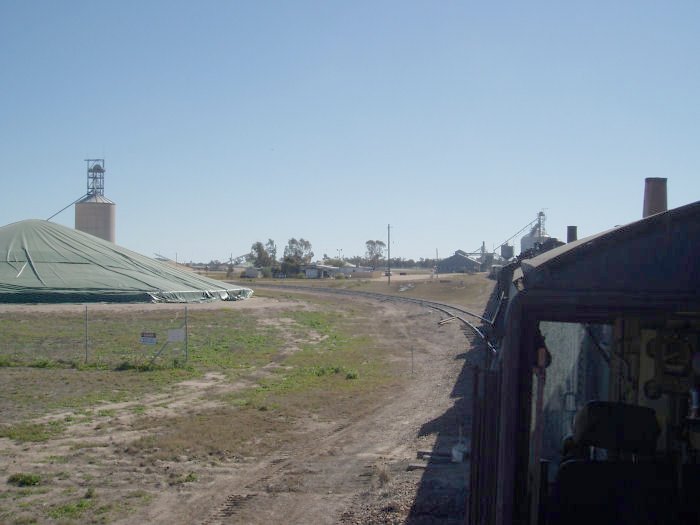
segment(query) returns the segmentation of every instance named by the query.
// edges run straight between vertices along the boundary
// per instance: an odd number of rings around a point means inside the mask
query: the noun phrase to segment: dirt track
[[[409,378],[394,390],[384,392],[384,398],[358,402],[348,398],[333,417],[298,419],[275,448],[263,454],[237,457],[232,461],[205,462],[187,457],[150,461],[123,452],[143,433],[132,425],[135,416],[129,403],[99,407],[111,415],[98,424],[73,425],[62,438],[30,446],[0,439],[0,472],[27,471],[56,457],[70,457],[69,465],[56,467],[73,471],[72,479],[91,480],[102,503],[125,507],[116,523],[218,524],[239,523],[441,523],[460,522],[465,494],[466,465],[433,464],[426,470],[407,471],[419,450],[439,448],[443,453],[457,442],[460,424],[468,432],[467,397],[469,376],[463,370],[465,352],[469,351],[469,339],[458,324],[437,325],[440,314],[416,306],[354,299],[363,308],[371,307],[376,332],[393,344],[392,363]],[[214,395],[248,386],[227,381],[222,374],[210,373],[200,380],[185,382],[165,393],[138,402],[151,408],[146,415],[155,420],[164,420],[184,411],[193,414],[215,406]],[[279,301],[259,298],[236,304],[235,308],[283,308]],[[105,521],[92,511],[71,522],[97,523]],[[196,482],[180,482],[188,472],[196,473]],[[78,491],[89,483],[79,483],[70,490]],[[473,302],[485,305],[487,297],[479,297]]]

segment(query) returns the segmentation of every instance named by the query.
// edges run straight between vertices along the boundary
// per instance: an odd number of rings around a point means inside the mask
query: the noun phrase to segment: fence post
[[[189,362],[188,361],[188,308],[189,307],[185,306],[185,363]]]
[[[85,308],[85,340],[84,344],[85,348],[85,364],[89,363],[88,362],[88,307],[86,303]]]

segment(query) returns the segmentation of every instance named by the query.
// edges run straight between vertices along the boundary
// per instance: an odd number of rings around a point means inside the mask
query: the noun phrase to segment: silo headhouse
[[[104,196],[104,184],[105,164],[104,159],[86,159],[87,167],[87,192],[85,197],[75,204],[75,229],[95,236],[111,242],[115,242],[115,203]]]

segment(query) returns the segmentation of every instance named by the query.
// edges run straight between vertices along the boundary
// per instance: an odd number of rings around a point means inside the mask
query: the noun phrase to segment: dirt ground
[[[0,491],[0,509],[12,507],[8,523],[144,523],[216,525],[234,523],[270,523],[461,523],[463,519],[469,463],[452,463],[448,457],[461,435],[468,436],[470,376],[464,365],[473,340],[457,323],[437,324],[442,314],[416,306],[343,297],[342,302],[357,302],[359,309],[372,309],[373,334],[395,350],[389,355],[396,367],[405,371],[406,379],[374,399],[347,399],[322,417],[309,416],[297,419],[285,435],[266,440],[259,453],[209,460],[199,457],[157,458],[128,453],[130,444],[175,416],[215,410],[220,394],[250,386],[252,379],[230,382],[223,373],[211,372],[199,379],[184,381],[166,391],[130,402],[98,406],[104,417],[69,426],[59,438],[31,444],[0,438],[0,475],[39,470],[52,473],[52,488],[36,487],[31,497],[21,498],[16,488]],[[47,518],[36,509],[50,505],[72,493],[79,503],[94,498],[100,505],[84,504],[87,510],[72,512],[69,507]],[[290,308],[284,299],[258,298],[231,304],[232,310]],[[469,301],[483,309],[489,296],[485,293]],[[134,421],[145,416],[151,421],[147,430],[139,428]],[[432,460],[417,462],[419,451],[430,451]],[[70,414],[51,414],[40,421],[65,417]],[[231,421],[231,425],[246,425],[240,421]],[[135,414],[134,406],[146,408]]]

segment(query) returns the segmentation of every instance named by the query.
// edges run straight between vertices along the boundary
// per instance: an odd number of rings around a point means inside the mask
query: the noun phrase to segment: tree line
[[[315,255],[310,242],[303,238],[290,238],[286,244],[280,257],[278,257],[278,249],[274,240],[268,238],[267,242],[256,241],[252,245],[249,253],[225,263],[215,260],[209,262],[206,267],[212,270],[225,266],[231,272],[234,264],[239,264],[244,261],[261,270],[264,276],[275,276],[281,274],[288,276],[295,276],[301,272],[301,267],[311,263]],[[395,257],[387,261],[385,256],[386,244],[380,240],[368,240],[365,244],[365,252],[362,256],[358,255],[347,257],[330,257],[324,253],[321,259],[323,263],[332,266],[342,266],[348,264],[355,266],[364,266],[374,268],[383,268],[389,266],[393,268],[433,268],[437,263],[437,259],[426,259],[422,258],[418,260]]]

